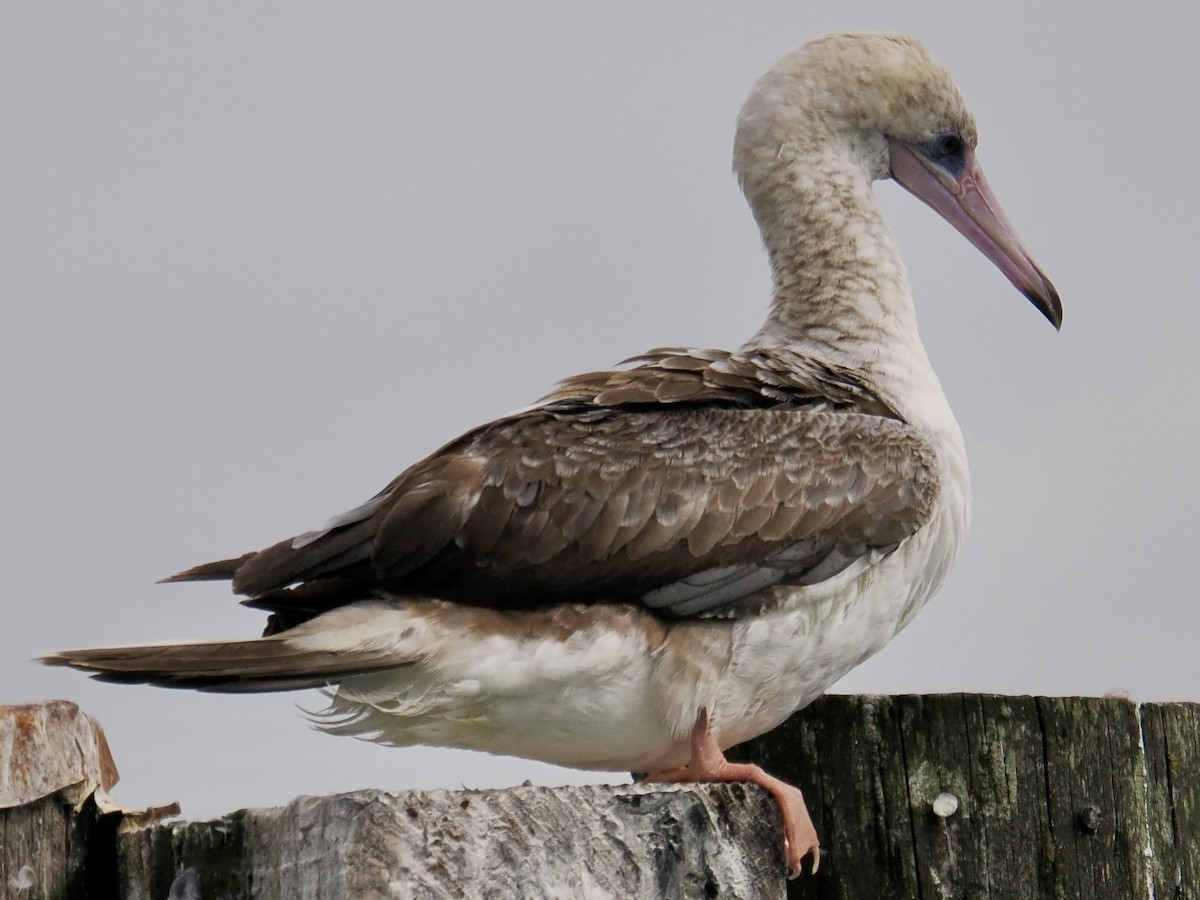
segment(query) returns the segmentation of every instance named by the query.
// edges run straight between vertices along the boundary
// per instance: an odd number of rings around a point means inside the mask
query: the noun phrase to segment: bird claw
[[[814,833],[810,842],[806,844],[798,842],[794,844],[790,837],[785,839],[784,852],[787,864],[789,881],[799,878],[803,870],[802,864],[805,856],[812,855],[811,874],[815,875],[819,869],[821,856],[820,849]],[[797,851],[793,853],[793,847],[798,847]]]
[[[779,804],[784,832],[784,854],[791,880],[800,876],[804,857],[811,854],[813,858],[812,873],[817,873],[820,861],[819,840],[801,792],[798,788],[768,774],[757,765],[727,762],[710,727],[707,709],[700,708],[693,731],[691,760],[685,766],[649,774],[646,782],[743,782],[755,784],[766,790]]]
[[[756,778],[747,779],[762,786],[775,798],[780,807],[785,839],[784,853],[790,879],[798,878],[802,873],[803,858],[811,854],[813,860],[811,869],[812,875],[818,871],[820,863],[820,849],[818,836],[799,789],[775,779],[759,769],[762,781]]]

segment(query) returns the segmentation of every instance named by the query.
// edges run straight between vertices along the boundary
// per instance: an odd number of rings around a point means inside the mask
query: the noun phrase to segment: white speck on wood
[[[947,819],[958,811],[959,805],[959,800],[954,794],[947,792],[943,792],[936,797],[932,803],[932,807],[934,814],[943,819]]]

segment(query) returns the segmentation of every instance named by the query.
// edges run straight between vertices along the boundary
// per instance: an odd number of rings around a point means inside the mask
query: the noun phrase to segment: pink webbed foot
[[[732,763],[726,760],[710,727],[707,710],[701,708],[692,732],[690,761],[682,767],[649,774],[645,780],[649,782],[670,783],[741,782],[759,785],[773,796],[780,807],[785,840],[784,854],[791,879],[801,875],[803,857],[811,853],[813,859],[812,872],[817,872],[820,860],[819,840],[800,789],[770,775],[756,765],[744,763]]]

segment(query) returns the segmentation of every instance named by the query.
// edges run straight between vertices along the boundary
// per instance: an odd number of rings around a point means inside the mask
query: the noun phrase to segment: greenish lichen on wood
[[[788,886],[791,898],[1085,898],[1103,900],[1200,897],[1200,707],[1190,704],[1144,705],[1115,698],[1047,698],[974,695],[880,697],[826,696],[775,731],[736,751],[803,789],[824,844],[821,873]],[[934,803],[945,794],[956,801]]]
[[[1147,778],[1147,815],[1153,852],[1151,863],[1157,900],[1179,900],[1200,895],[1200,704],[1143,704],[1142,709],[1142,737]]]

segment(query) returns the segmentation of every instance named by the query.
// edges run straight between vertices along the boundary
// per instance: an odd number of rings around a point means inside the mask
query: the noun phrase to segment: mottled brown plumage
[[[888,553],[923,524],[936,494],[935,463],[926,441],[854,374],[783,349],[747,353],[663,348],[631,360],[633,367],[579,375],[564,382],[536,406],[469,432],[404,472],[375,498],[321,533],[283,541],[260,552],[187,570],[171,580],[229,578],[250,605],[272,611],[272,634],[326,610],[374,595],[379,591],[428,595],[496,609],[533,609],[558,603],[641,602],[661,615],[736,615],[743,600],[769,583],[806,584],[829,577],[870,552]]]

